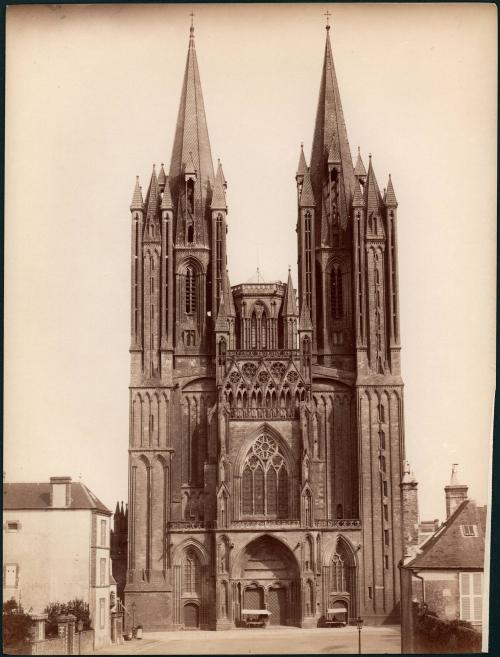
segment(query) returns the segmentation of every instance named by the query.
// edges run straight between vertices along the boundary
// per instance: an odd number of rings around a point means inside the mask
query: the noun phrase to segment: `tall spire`
[[[354,172],[340,96],[335,70],[330,39],[330,26],[327,24],[325,50],[312,150],[310,169],[314,193],[316,200],[322,198],[322,188],[325,165],[330,152],[340,159],[341,179],[342,183],[340,193],[344,195],[341,207],[349,208],[355,185]]]
[[[370,153],[369,160],[369,164],[366,184],[365,187],[365,201],[368,213],[372,212],[377,214],[381,212],[382,203],[382,199],[372,164],[372,157]]]
[[[291,271],[289,267],[288,273],[288,277],[285,297],[282,312],[284,316],[298,316],[297,304],[291,276]]]
[[[139,181],[139,176],[137,176],[132,200],[130,208],[132,210],[143,210],[144,204],[141,187]]]
[[[171,189],[176,207],[179,191],[179,184],[184,173],[184,168],[194,166],[197,175],[195,189],[195,201],[202,201],[202,214],[204,215],[207,197],[213,185],[214,172],[206,119],[200,78],[195,48],[194,27],[191,23],[187,58],[180,103],[169,174]]]

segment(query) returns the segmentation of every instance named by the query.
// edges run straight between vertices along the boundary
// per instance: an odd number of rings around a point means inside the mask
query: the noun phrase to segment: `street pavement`
[[[192,655],[211,654],[215,655],[234,654],[354,654],[358,653],[358,629],[350,626],[341,628],[327,628],[305,629],[289,627],[258,629],[239,629],[215,632],[205,631],[153,632],[143,634],[143,639],[129,641],[121,645],[99,650],[94,654],[101,655]],[[367,654],[400,653],[400,626],[369,627],[365,626],[361,632],[361,652]]]

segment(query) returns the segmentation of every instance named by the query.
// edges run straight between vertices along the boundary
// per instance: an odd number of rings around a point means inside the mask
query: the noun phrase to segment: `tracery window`
[[[244,516],[262,516],[282,518],[288,518],[289,507],[288,503],[289,497],[289,475],[285,460],[277,444],[271,436],[263,435],[258,437],[249,450],[243,466],[242,481],[242,512]]]
[[[196,302],[196,283],[194,271],[192,267],[188,266],[186,270],[185,281],[185,308],[187,314],[192,314],[195,312]]]
[[[345,567],[344,562],[341,556],[337,553],[335,553],[332,558],[330,572],[330,581],[331,583],[330,590],[334,592],[340,592],[346,590],[345,572]]]
[[[189,549],[186,553],[183,565],[183,593],[194,593],[199,594],[201,590],[201,566],[198,557],[193,549]]]

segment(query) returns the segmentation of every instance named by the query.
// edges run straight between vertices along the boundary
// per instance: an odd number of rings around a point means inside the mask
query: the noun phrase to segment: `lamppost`
[[[76,627],[77,633],[78,631],[79,643],[78,653],[80,656],[81,652],[81,633],[83,630],[83,622],[81,619],[77,621]]]
[[[361,654],[361,632],[363,625],[363,619],[359,616],[357,617],[356,622],[358,630],[358,653]]]

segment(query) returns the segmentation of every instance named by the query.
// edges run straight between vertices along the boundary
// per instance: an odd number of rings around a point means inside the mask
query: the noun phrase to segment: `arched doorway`
[[[253,540],[241,551],[236,560],[234,570],[234,579],[239,581],[238,589],[240,597],[239,605],[240,609],[267,609],[270,613],[269,621],[271,625],[294,625],[300,623],[300,582],[298,565],[295,557],[290,549],[279,540],[269,535],[264,535]]]
[[[327,605],[332,614],[335,609],[339,614],[343,608],[347,620],[356,618],[357,609],[356,590],[356,567],[354,554],[350,546],[341,536],[337,541],[336,547],[334,552],[331,556],[329,564]]]
[[[199,607],[197,604],[189,602],[184,605],[184,625],[186,629],[199,629]]]

